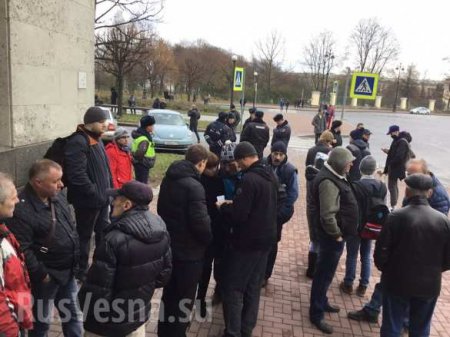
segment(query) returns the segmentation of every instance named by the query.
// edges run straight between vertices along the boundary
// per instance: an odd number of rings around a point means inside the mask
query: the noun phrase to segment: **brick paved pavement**
[[[266,288],[262,290],[258,322],[253,334],[256,337],[313,337],[324,336],[321,332],[312,327],[308,319],[309,297],[311,282],[305,276],[308,248],[308,233],[305,212],[305,183],[303,175],[304,167],[305,148],[312,145],[312,139],[305,139],[306,146],[289,150],[289,158],[299,169],[300,174],[301,194],[295,206],[295,213],[290,222],[285,225],[274,272]],[[351,321],[346,318],[346,313],[351,310],[360,309],[372,293],[374,285],[380,277],[375,268],[366,297],[362,299],[355,295],[351,296],[341,293],[338,286],[345,273],[345,258],[342,258],[329,292],[330,302],[338,305],[342,308],[340,314],[326,314],[326,318],[335,328],[334,337],[370,337],[379,335],[379,324],[360,323]],[[433,337],[438,336],[442,337],[450,335],[450,322],[447,318],[450,314],[450,272],[443,276],[443,288],[433,317],[432,332]],[[189,329],[188,337],[220,337],[223,330],[222,310],[220,306],[210,308],[210,321],[201,323],[194,321]],[[155,295],[153,309],[154,313],[147,327],[147,336],[156,336],[156,324],[159,299],[161,292],[157,291]],[[309,124],[299,122],[305,122],[305,118],[297,117],[300,125],[295,131],[298,135],[305,131]],[[49,337],[58,337],[63,336],[60,329],[55,323]],[[211,283],[208,295],[212,295],[213,283]],[[151,208],[155,209],[156,201],[153,201]]]

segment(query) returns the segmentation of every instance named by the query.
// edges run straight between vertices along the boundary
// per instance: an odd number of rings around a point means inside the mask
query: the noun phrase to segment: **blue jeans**
[[[376,317],[380,314],[383,298],[383,289],[382,284],[383,283],[379,282],[375,285],[374,291],[369,302],[364,305],[363,310],[364,310],[371,316]]]
[[[437,299],[437,297],[429,298],[422,298],[412,297],[408,298],[404,297],[396,296],[385,291],[383,295],[383,318],[380,333],[381,337],[400,337],[404,325],[404,321],[408,316],[408,308],[409,310],[409,337],[425,337],[429,336],[430,332],[431,321]]]
[[[47,283],[41,283],[32,286],[32,293],[34,298],[33,309],[33,315],[35,320],[33,329],[28,332],[28,337],[46,337],[53,317],[53,307],[56,305],[62,324],[62,330],[65,337],[82,337],[82,324],[81,313],[78,307],[77,298],[78,288],[74,277],[72,277],[67,284],[61,285],[52,280]]]
[[[328,237],[319,239],[319,253],[314,276],[312,284],[310,302],[310,308],[309,313],[311,322],[317,323],[324,319],[324,311],[328,304],[327,292],[332,281],[341,256],[344,248],[344,241],[339,242],[330,237]]]
[[[362,239],[358,236],[356,236],[346,240],[347,253],[346,260],[346,270],[344,279],[344,283],[349,286],[353,284],[355,278],[357,261],[358,255],[358,250],[360,253],[361,268],[360,281],[359,285],[367,287],[368,286],[371,273],[371,240]]]
[[[225,327],[225,337],[250,337],[257,321],[261,287],[265,273],[269,251],[238,251],[231,249],[225,255],[225,262],[223,278],[223,307]]]

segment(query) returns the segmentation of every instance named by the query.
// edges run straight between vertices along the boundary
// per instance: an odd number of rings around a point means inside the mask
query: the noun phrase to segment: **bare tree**
[[[95,29],[99,30],[107,28],[120,27],[130,24],[142,22],[147,23],[146,24],[160,20],[160,15],[164,7],[164,0],[95,0]]]
[[[401,92],[403,96],[408,98],[407,102],[411,105],[411,101],[415,101],[419,99],[420,92],[418,80],[420,75],[416,68],[416,67],[413,63],[407,67],[406,71],[406,75],[402,81],[401,86]]]
[[[314,90],[324,91],[326,79],[327,79],[334,66],[334,61],[335,57],[334,52],[336,43],[332,32],[328,31],[324,31],[318,35],[313,37],[305,48],[304,51],[304,56],[305,62],[310,74],[312,86]]]
[[[397,58],[399,51],[399,45],[393,33],[390,29],[383,27],[376,18],[361,19],[352,32],[350,39],[354,43],[356,51],[356,62],[358,65],[360,71],[364,71],[381,74],[386,65]]]
[[[151,37],[144,35],[141,30],[136,27],[136,24],[130,24],[126,26],[110,28],[96,35],[96,61],[98,66],[104,71],[115,76],[118,96],[118,115],[122,115],[123,89],[124,77],[131,72],[138,63],[140,59],[145,53],[145,47]]]
[[[268,97],[271,97],[271,89],[274,72],[274,69],[279,66],[284,49],[284,40],[279,32],[273,30],[265,39],[261,40],[256,43],[257,51],[259,55],[259,59],[258,62],[261,68],[262,72],[261,76],[264,78],[266,86],[267,92]]]

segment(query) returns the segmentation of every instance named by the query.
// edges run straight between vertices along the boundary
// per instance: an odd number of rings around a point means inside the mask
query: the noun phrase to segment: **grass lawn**
[[[152,187],[158,186],[161,182],[170,164],[174,161],[183,159],[185,155],[171,153],[161,152],[157,152],[155,165],[150,171],[150,183]]]

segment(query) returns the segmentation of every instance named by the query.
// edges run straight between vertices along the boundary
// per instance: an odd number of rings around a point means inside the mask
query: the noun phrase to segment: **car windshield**
[[[154,113],[155,114],[151,114],[155,117],[156,124],[169,125],[173,125],[180,126],[185,125],[185,123],[182,117],[178,115],[174,114]]]

